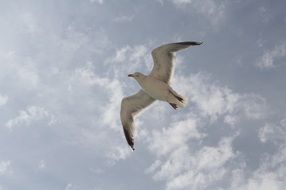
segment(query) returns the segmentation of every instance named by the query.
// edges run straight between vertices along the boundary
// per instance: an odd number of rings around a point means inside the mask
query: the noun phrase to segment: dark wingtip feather
[[[178,108],[176,104],[170,103],[169,104],[176,110]]]
[[[204,42],[189,41],[185,42],[179,42],[176,44],[187,45],[191,45],[189,46],[194,45],[200,45]]]
[[[131,135],[130,133],[129,135],[129,131],[125,129],[124,130],[124,134],[127,141],[127,142],[134,152],[135,149],[134,146],[134,140]]]

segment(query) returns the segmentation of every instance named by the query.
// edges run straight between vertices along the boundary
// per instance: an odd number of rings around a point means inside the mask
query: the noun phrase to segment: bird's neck
[[[136,80],[139,84],[141,86],[141,88],[144,82],[143,81],[145,80],[146,76],[142,76],[144,77],[137,78]]]

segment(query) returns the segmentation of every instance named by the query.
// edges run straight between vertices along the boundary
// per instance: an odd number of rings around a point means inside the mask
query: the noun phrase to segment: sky
[[[283,190],[286,185],[286,74],[286,2],[282,0],[269,1],[265,0],[113,0],[14,0],[8,1],[0,0],[0,184],[0,190],[138,190],[152,189],[164,190]],[[145,112],[136,118],[135,151],[130,150],[125,140],[119,117],[121,98],[137,93],[139,86],[126,75],[137,71],[147,74],[151,71],[153,65],[150,52],[161,44],[180,41],[203,41],[202,45],[177,52],[175,72],[171,84],[176,91],[189,99],[186,107],[175,111],[165,102],[156,102]]]

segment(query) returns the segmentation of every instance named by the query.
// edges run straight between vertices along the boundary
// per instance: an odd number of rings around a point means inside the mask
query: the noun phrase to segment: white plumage
[[[190,46],[198,45],[203,44],[200,42],[180,42],[176,43],[166,44],[154,49],[152,52],[153,62],[154,60],[154,66],[150,74],[147,76],[141,73],[137,72],[133,74],[127,75],[134,78],[138,82],[142,89],[137,93],[131,96],[126,97],[122,99],[121,106],[121,111],[120,113],[121,121],[126,139],[131,148],[134,150],[134,116],[145,108],[151,104],[156,100],[167,101],[175,110],[179,107],[183,107],[185,103],[185,98],[180,95],[173,90],[169,85],[171,78],[173,70],[174,58],[174,52],[179,50],[184,49]]]

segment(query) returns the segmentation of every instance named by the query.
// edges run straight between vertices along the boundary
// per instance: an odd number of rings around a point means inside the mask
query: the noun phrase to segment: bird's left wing
[[[120,113],[121,121],[126,139],[131,148],[134,150],[134,125],[133,120],[134,116],[142,110],[147,107],[155,101],[155,99],[154,99],[147,94],[142,90],[139,91],[139,92],[133,95],[123,98],[121,102],[121,109]]]
[[[179,50],[187,48],[191,46],[198,45],[202,44],[202,42],[188,41],[184,42],[181,42],[166,44],[156,48],[152,51],[152,55],[154,64],[152,71],[151,70],[150,76],[152,76],[164,82],[168,83],[170,80],[172,73],[173,69],[174,59],[175,57],[173,53],[179,51]]]

